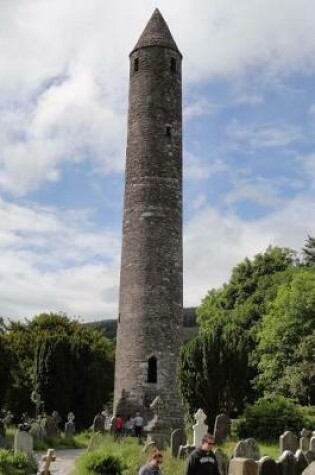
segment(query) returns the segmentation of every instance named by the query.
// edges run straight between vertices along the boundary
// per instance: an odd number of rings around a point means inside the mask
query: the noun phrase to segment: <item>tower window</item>
[[[134,61],[134,72],[137,72],[139,69],[139,58],[135,58]]]
[[[169,139],[171,136],[171,126],[167,125],[169,126],[166,126],[166,135]]]
[[[176,58],[173,58],[172,56],[171,61],[171,71],[172,73],[176,73],[177,69],[177,65]]]
[[[157,383],[157,358],[154,356],[153,356],[149,358],[148,363],[148,375],[147,382],[150,383]]]

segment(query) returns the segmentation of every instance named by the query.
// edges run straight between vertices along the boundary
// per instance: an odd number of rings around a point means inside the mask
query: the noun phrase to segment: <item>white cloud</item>
[[[195,100],[189,102],[184,108],[183,112],[184,120],[188,121],[192,119],[197,117],[210,116],[218,109],[218,105],[214,103],[209,101],[206,97],[200,97]]]
[[[226,204],[231,205],[235,203],[244,201],[254,203],[264,207],[274,207],[278,205],[281,201],[279,194],[279,190],[275,187],[274,183],[259,179],[254,182],[242,182],[236,181],[234,189],[226,194],[224,201]]]
[[[93,231],[92,219],[87,212],[74,212],[60,213],[54,209],[20,206],[8,203],[2,200],[0,204],[0,247],[1,251],[0,274],[2,283],[0,291],[1,314],[7,317],[29,317],[41,311],[63,311],[73,315],[80,315],[88,319],[115,318],[117,313],[117,294],[119,271],[120,240],[118,235],[111,230]]]
[[[229,279],[232,268],[246,257],[253,257],[256,253],[264,251],[270,244],[288,247],[298,251],[300,250],[308,234],[315,235],[315,197],[313,193],[303,195],[289,201],[269,215],[263,218],[250,221],[243,220],[231,213],[221,214],[215,209],[210,207],[204,208],[192,218],[185,228],[184,239],[184,306],[199,305],[201,300],[211,288],[220,286]]]
[[[162,11],[184,56],[183,77],[188,101],[184,114],[189,120],[218,111],[217,104],[206,98],[204,86],[209,79],[225,78],[242,81],[233,102],[258,104],[262,98],[247,87],[246,75],[256,69],[265,81],[278,81],[293,72],[315,72],[315,30],[313,24],[315,4],[309,0],[279,0],[276,9],[274,0],[199,0],[197,4],[192,0],[141,0],[112,2],[100,0],[30,0],[23,2],[15,0],[2,0],[0,9],[0,184],[2,189],[21,196],[48,182],[59,180],[65,163],[89,162],[100,173],[122,172],[124,156],[127,116],[128,55],[155,7]],[[46,207],[19,205],[0,201],[1,286],[0,291],[1,311],[4,315],[29,316],[44,310],[60,310],[90,318],[112,317],[116,315],[120,241],[115,232],[107,229],[96,232],[90,213],[62,212]],[[304,195],[284,203],[281,211],[278,206],[268,218],[247,222],[231,214],[221,215],[216,210],[206,206],[206,194],[199,192],[192,207],[196,213],[185,229],[185,305],[198,303],[210,287],[222,284],[228,277],[232,266],[244,258],[266,248],[270,243],[300,247],[307,233],[314,234],[314,230],[306,228],[314,221],[314,198]],[[234,121],[227,129],[229,139],[245,149],[284,147],[304,140],[302,128],[285,124],[245,125]],[[213,157],[208,161],[200,153],[186,156],[186,177],[190,180],[202,180],[231,171],[221,159]],[[231,203],[241,199],[260,200],[267,188],[261,184],[255,189],[249,182],[226,197]],[[303,166],[309,177],[313,176],[313,157],[311,153]],[[202,98],[197,92],[203,88]]]
[[[185,151],[184,156],[184,173],[185,179],[190,180],[205,180],[215,175],[224,173],[228,171],[228,167],[223,161],[222,159],[216,158],[212,160],[206,160],[195,154],[189,151]]]
[[[108,173],[122,169],[127,106],[128,68],[128,55],[155,7],[159,7],[164,15],[184,56],[184,79],[187,86],[217,75],[232,77],[243,76],[254,67],[260,68],[261,74],[275,75],[315,68],[315,35],[313,24],[315,5],[308,0],[282,0],[275,9],[273,0],[215,0],[211,2],[200,0],[197,5],[191,0],[169,2],[165,0],[152,1],[136,0],[130,4],[122,0],[114,2],[74,0],[30,0],[23,2],[5,0],[1,2],[0,29],[0,104],[1,111],[0,156],[0,183],[2,187],[17,194],[24,194],[45,182],[59,180],[64,161],[91,160],[100,171]],[[214,106],[205,99],[195,96],[195,103],[187,103],[186,117],[210,113]],[[276,137],[268,129],[262,138],[268,144],[284,143],[287,137],[286,130]],[[249,100],[257,101],[257,95]]]
[[[248,145],[254,149],[276,147],[285,147],[294,143],[299,142],[304,140],[303,132],[300,126],[285,124],[269,124],[261,126],[244,124],[239,123],[236,119],[226,126],[226,132],[228,137],[235,142]]]

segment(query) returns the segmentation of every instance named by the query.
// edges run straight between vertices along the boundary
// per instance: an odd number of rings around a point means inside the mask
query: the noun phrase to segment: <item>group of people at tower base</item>
[[[115,438],[119,438],[123,436],[134,436],[141,440],[143,434],[144,420],[138,411],[134,417],[128,416],[125,421],[120,414],[112,417],[110,421],[110,430]],[[93,423],[93,428],[94,432],[99,432],[103,433],[105,431],[107,423],[108,415],[106,411],[100,412],[95,416]]]
[[[214,441],[214,437],[210,434],[205,434],[202,439],[201,446],[193,450],[190,455],[186,467],[185,475],[220,475],[217,462],[213,451]],[[140,468],[138,475],[161,475],[160,467],[163,462],[163,453],[156,449],[152,452],[148,462]]]
[[[117,438],[123,436],[134,436],[140,439],[142,438],[144,421],[142,417],[138,411],[133,418],[131,415],[127,417],[126,421],[124,421],[121,415],[117,414],[112,420],[112,429],[113,435]]]

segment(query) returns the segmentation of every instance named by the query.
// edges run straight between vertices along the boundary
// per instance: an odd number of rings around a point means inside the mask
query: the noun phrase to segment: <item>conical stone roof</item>
[[[155,9],[151,17],[139,39],[136,45],[132,51],[132,53],[138,49],[153,46],[160,46],[172,49],[176,51],[181,54],[172,36],[168,26],[163,17],[158,9]]]

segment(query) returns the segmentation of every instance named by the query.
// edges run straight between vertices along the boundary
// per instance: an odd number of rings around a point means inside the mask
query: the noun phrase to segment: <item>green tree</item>
[[[276,298],[271,302],[268,312],[262,320],[260,329],[257,334],[258,344],[256,352],[258,361],[259,375],[257,379],[258,385],[267,393],[280,394],[287,397],[296,397],[301,403],[315,404],[315,370],[314,366],[315,356],[315,268],[299,267],[291,271],[291,277],[289,281],[279,286]]]
[[[223,410],[231,414],[242,409],[245,401],[247,389],[245,385],[240,384],[240,379],[245,378],[248,365],[248,356],[242,341],[242,333],[236,331],[224,336],[221,328],[214,328],[212,332],[202,334],[186,344],[182,349],[179,367],[179,378],[183,397],[190,414],[194,413],[198,408],[202,408],[207,415],[209,426],[213,425],[216,415]]]
[[[71,349],[71,338],[67,336],[49,336],[40,342],[35,355],[35,388],[36,392],[40,397],[44,404],[44,411],[50,414],[57,409],[62,418],[66,417],[67,413],[73,410],[74,372],[73,356]]]
[[[35,414],[35,407],[31,400],[31,395],[35,388],[35,376],[39,370],[38,352],[41,345],[51,338],[62,338],[71,342],[71,351],[73,346],[78,345],[82,342],[89,347],[94,359],[93,364],[102,366],[105,374],[103,377],[106,381],[106,389],[103,395],[104,400],[110,396],[113,386],[113,374],[114,348],[112,343],[106,337],[103,331],[91,326],[85,325],[76,320],[70,318],[63,314],[44,313],[34,317],[31,321],[19,322],[9,322],[3,335],[13,356],[12,367],[12,382],[7,393],[7,404],[18,420],[23,412]],[[43,346],[42,350],[48,359],[49,352],[48,348],[44,351]],[[95,374],[94,365],[89,375]],[[84,363],[81,359],[82,371],[84,370]],[[37,359],[35,369],[35,354]],[[59,410],[56,406],[54,409]],[[57,360],[57,356],[53,357]]]
[[[0,333],[0,410],[3,406],[6,398],[6,396],[11,380],[11,376],[10,378],[11,372],[12,360],[11,353],[5,340],[3,337],[3,334]]]
[[[223,341],[231,348],[247,355],[247,359],[241,358],[241,370],[243,375],[239,380],[239,392],[245,395],[248,402],[252,401],[258,396],[257,389],[250,383],[257,375],[257,358],[254,350],[256,346],[256,336],[262,317],[266,313],[269,302],[276,298],[278,286],[290,278],[290,269],[294,267],[296,262],[295,254],[292,250],[275,247],[269,247],[265,253],[258,254],[251,260],[247,258],[234,268],[229,282],[219,289],[210,291],[197,311],[197,316],[200,327],[202,333],[207,335],[220,329]],[[241,410],[242,404],[237,404],[237,408]]]
[[[308,235],[305,245],[302,249],[303,263],[305,265],[310,267],[314,267],[315,265],[315,237]]]

